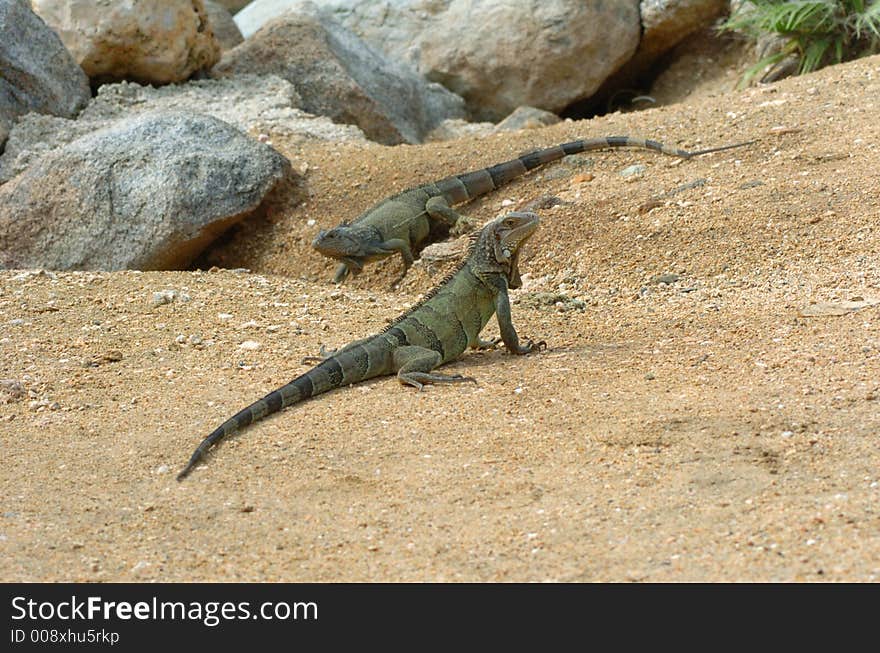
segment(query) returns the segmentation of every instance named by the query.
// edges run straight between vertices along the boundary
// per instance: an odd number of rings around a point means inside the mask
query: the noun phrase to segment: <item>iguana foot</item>
[[[327,350],[323,344],[322,344],[319,350],[319,356],[306,356],[301,359],[301,364],[309,364],[320,363],[332,356],[337,352],[337,349]]]
[[[511,352],[518,355],[524,355],[530,353],[547,349],[546,342],[542,340],[536,343],[531,340],[528,340],[525,346],[521,346],[518,350]]]
[[[478,226],[476,221],[462,215],[450,230],[450,236],[457,237],[472,232]]]
[[[399,373],[398,377],[401,382],[416,387],[420,392],[426,384],[446,383],[469,382],[477,383],[476,379],[458,374],[453,375],[419,372],[408,372],[404,373]]]

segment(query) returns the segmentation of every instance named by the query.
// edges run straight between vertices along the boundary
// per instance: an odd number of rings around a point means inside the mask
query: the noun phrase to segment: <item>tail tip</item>
[[[183,481],[184,479],[188,477],[191,472],[194,468],[198,461],[195,457],[190,460],[184,468],[177,474],[176,479],[179,482]]]

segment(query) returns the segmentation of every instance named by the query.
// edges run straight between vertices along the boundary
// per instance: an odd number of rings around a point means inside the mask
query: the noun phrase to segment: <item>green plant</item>
[[[778,64],[790,56],[797,57],[801,74],[832,64],[880,52],[880,0],[751,0],[743,3],[719,28],[723,31],[739,31],[755,38],[768,33],[774,33],[786,38],[786,44],[781,50],[762,59],[746,71],[743,82],[747,83],[756,74],[768,66]]]

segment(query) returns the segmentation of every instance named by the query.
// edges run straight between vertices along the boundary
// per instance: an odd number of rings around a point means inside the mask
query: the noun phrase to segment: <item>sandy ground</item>
[[[296,190],[305,200],[296,207],[282,197],[204,259],[228,269],[199,272],[0,272],[0,581],[871,581],[880,578],[880,304],[880,198],[880,58],[874,57],[763,88],[703,95],[683,104],[487,138],[414,146],[276,144],[304,175]],[[444,267],[418,265],[396,290],[388,287],[400,269],[398,260],[381,263],[340,289],[328,283],[334,266],[307,247],[318,229],[355,216],[387,194],[421,181],[494,163],[531,148],[578,138],[614,134],[642,135],[692,149],[759,138],[753,146],[683,162],[644,151],[594,152],[548,166],[462,210],[481,221],[549,194],[564,203],[540,212],[545,221],[522,259],[526,287],[516,295],[512,316],[521,335],[548,341],[547,352],[516,358],[501,351],[468,354],[445,370],[476,376],[480,385],[430,387],[420,394],[389,377],[333,392],[264,420],[221,448],[183,484],[173,479],[197,443],[221,420],[305,370],[300,358],[379,330],[440,278]],[[632,165],[645,166],[640,174],[621,176]]]

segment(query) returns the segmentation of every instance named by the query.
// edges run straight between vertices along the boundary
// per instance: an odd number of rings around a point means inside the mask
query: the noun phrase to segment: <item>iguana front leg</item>
[[[414,264],[414,257],[409,243],[403,239],[390,239],[383,242],[377,248],[379,253],[388,253],[399,252],[403,260],[404,268],[404,273]]]
[[[413,386],[422,391],[424,384],[434,383],[477,382],[474,378],[457,374],[451,375],[432,373],[432,370],[442,363],[442,358],[439,352],[427,348],[416,346],[402,346],[395,349],[392,356],[392,362],[401,383]]]
[[[454,210],[442,196],[436,196],[430,198],[426,203],[426,211],[429,217],[442,222],[450,227],[450,235],[457,236],[471,231],[475,228],[476,223],[470,219]]]
[[[503,277],[496,282],[495,306],[496,316],[501,334],[501,338],[508,350],[513,354],[520,355],[546,349],[546,341],[535,343],[529,339],[524,347],[520,345],[519,339],[512,322],[507,283]]]
[[[353,277],[361,272],[363,268],[363,262],[353,257],[347,257],[341,260],[343,261],[337,268],[333,281],[338,284],[345,280],[345,279],[350,273]]]

